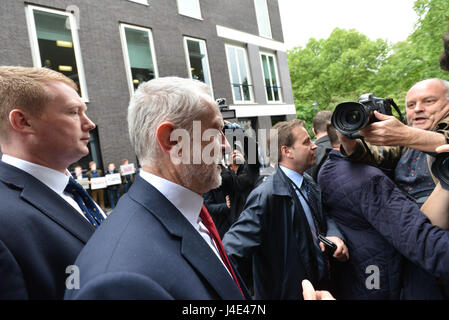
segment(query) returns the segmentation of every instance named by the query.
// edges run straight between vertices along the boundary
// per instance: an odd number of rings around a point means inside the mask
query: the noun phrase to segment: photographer
[[[234,222],[239,218],[249,194],[253,189],[259,177],[260,164],[255,156],[256,161],[252,164],[252,157],[249,153],[251,149],[257,151],[257,146],[255,141],[238,125],[225,120],[225,126],[224,131],[229,142],[233,147],[233,151],[227,155],[228,161],[225,166],[222,166],[222,183],[220,187],[204,194],[205,204],[211,215],[217,227],[221,239]],[[249,145],[253,143],[255,147],[251,148]]]
[[[342,155],[347,155],[353,161],[375,164],[383,168],[394,170],[394,180],[398,185],[402,189],[415,199],[418,204],[422,205],[435,187],[434,183],[430,175],[429,160],[425,152],[434,152],[435,148],[447,142],[449,135],[449,82],[441,79],[428,79],[416,83],[408,92],[406,98],[406,114],[408,126],[402,123],[394,117],[385,115],[375,111],[374,115],[380,121],[370,124],[358,132],[362,135],[367,143],[365,146],[359,139],[355,140],[340,135]]]
[[[449,190],[447,184],[445,189],[441,184],[445,182],[441,182],[436,185],[434,190],[427,200],[420,209],[427,215],[432,224],[439,226],[440,228],[448,230],[449,228]],[[438,153],[449,152],[449,145],[446,144],[439,147],[434,150]]]

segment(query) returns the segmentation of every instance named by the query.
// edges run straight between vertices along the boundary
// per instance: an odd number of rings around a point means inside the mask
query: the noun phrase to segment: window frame
[[[265,8],[263,8],[264,10],[266,9],[268,19],[269,35],[265,35],[261,34],[261,27],[260,29],[261,23],[262,23],[261,18],[258,13],[258,0],[254,0],[254,5],[256,16],[257,24],[258,26],[259,36],[266,38],[272,39],[272,35],[271,22],[270,16],[268,8],[268,0],[263,0],[265,4]]]
[[[195,19],[199,20],[203,20],[201,7],[200,0],[195,0],[193,1],[197,1],[199,10],[199,16],[194,16],[184,13],[180,11],[180,7],[179,2],[181,0],[177,0],[177,2],[178,14]]]
[[[234,104],[238,103],[239,104],[254,104],[254,87],[250,70],[249,61],[247,53],[247,48],[233,44],[227,44],[226,42],[225,47],[226,58],[228,67],[229,77]],[[230,58],[228,52],[228,48],[233,48],[237,50],[242,50],[245,63],[245,69],[247,73],[248,77],[248,86],[249,88],[250,100],[236,100],[233,87],[232,76],[232,72],[230,62]],[[240,82],[242,81],[240,71],[240,65],[237,59],[237,66],[238,76]],[[243,98],[243,84],[239,83],[240,92]]]
[[[188,36],[184,36],[183,38],[183,42],[186,60],[187,69],[189,76],[190,79],[193,79],[191,69],[190,58],[187,41],[189,40],[192,41],[196,41],[204,44],[205,51],[206,55],[205,58],[207,69],[208,70],[210,83],[203,82],[206,84],[210,87],[210,92],[212,96],[213,97],[214,97],[213,93],[213,89],[212,78],[211,74],[209,61],[208,54],[207,44],[205,40]]]
[[[260,51],[260,59],[264,83],[265,93],[268,105],[269,104],[274,104],[281,103],[283,102],[282,95],[282,88],[280,85],[280,81],[278,68],[276,56],[275,54],[264,51]],[[275,74],[277,81],[278,87],[277,85],[278,90],[279,100],[269,100],[265,81],[265,77],[263,63],[262,57],[264,54],[267,58],[268,64],[269,64],[269,61],[268,57],[272,57],[273,59],[274,68]],[[272,83],[272,74],[270,66],[268,65],[268,70],[270,78],[270,83]],[[274,90],[272,85],[271,87],[272,97],[274,97]]]
[[[150,48],[151,54],[153,61],[155,78],[159,77],[157,62],[156,54],[155,53],[154,42],[152,32],[150,28],[139,27],[125,23],[120,23],[119,26],[120,34],[120,38],[122,47],[123,55],[128,86],[130,97],[132,97],[135,91],[133,82],[130,59],[129,57],[128,46],[126,37],[125,28],[128,28],[141,31],[144,31],[148,33],[148,37],[150,44]]]
[[[69,19],[70,29],[73,45],[76,64],[82,100],[86,103],[89,102],[86,80],[78,32],[79,26],[77,25],[77,21],[73,13],[61,10],[56,10],[29,4],[25,6],[26,17],[31,49],[33,65],[41,69],[42,65],[40,51],[38,42],[36,25],[34,17],[34,10],[64,16]]]

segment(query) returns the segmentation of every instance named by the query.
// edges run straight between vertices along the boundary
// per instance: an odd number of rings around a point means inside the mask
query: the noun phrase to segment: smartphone
[[[319,236],[318,234],[318,239],[325,244],[326,250],[329,250],[329,253],[332,257],[337,247],[338,246],[324,236],[320,234]]]

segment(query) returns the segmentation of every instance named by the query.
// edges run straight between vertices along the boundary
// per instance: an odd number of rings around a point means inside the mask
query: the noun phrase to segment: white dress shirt
[[[182,214],[206,242],[217,256],[229,274],[230,274],[222,259],[218,249],[206,226],[203,223],[200,217],[200,212],[203,204],[203,200],[202,196],[182,186],[170,181],[145,171],[141,169],[139,174],[143,179],[154,187],[168,199]]]
[[[55,192],[74,208],[88,221],[89,221],[82,211],[79,206],[69,193],[64,192],[69,180],[70,174],[68,170],[66,170],[65,174],[55,170],[11,156],[3,154],[1,160],[6,163],[24,171],[31,175],[40,181]],[[106,217],[104,213],[98,205],[97,205],[99,212],[105,217]]]

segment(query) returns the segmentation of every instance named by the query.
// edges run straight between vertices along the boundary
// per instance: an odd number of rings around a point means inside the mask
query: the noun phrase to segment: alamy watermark
[[[365,274],[369,274],[365,281],[365,285],[368,290],[371,290],[376,289],[376,290],[380,289],[380,270],[378,266],[374,265],[370,265],[366,267]]]
[[[80,288],[80,272],[79,268],[75,265],[70,265],[66,267],[65,273],[70,275],[66,278],[65,284],[67,290],[79,290]]]
[[[170,141],[178,143],[171,149],[170,156],[171,160],[175,165],[184,164],[207,164],[220,163],[224,156],[223,152],[224,146],[227,140],[231,149],[227,152],[237,149],[244,155],[248,164],[256,164],[259,162],[268,163],[270,159],[277,159],[278,147],[278,131],[274,129],[257,129],[257,141],[254,129],[227,129],[223,131],[211,128],[202,131],[201,121],[193,121],[192,130],[180,129],[173,130],[170,136]]]

